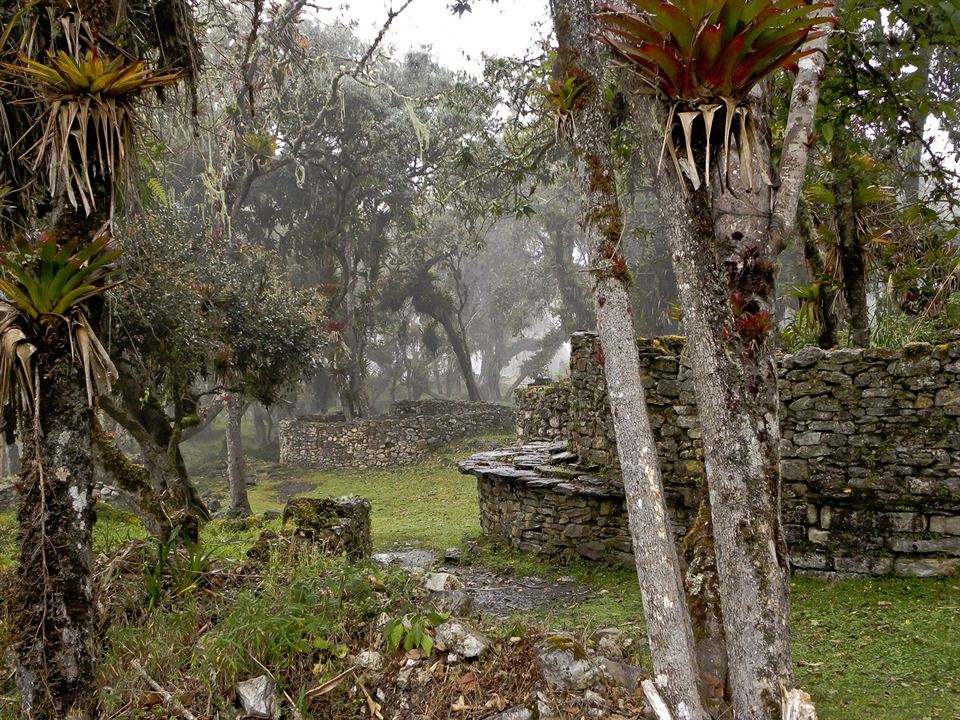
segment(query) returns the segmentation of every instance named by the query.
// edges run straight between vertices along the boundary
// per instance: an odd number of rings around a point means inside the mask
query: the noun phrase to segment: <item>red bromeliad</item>
[[[747,189],[753,189],[752,160],[758,149],[756,130],[746,99],[757,84],[778,69],[794,67],[799,59],[815,51],[802,49],[803,45],[821,34],[815,28],[834,19],[822,16],[832,3],[801,0],[628,0],[629,10],[609,4],[602,5],[600,38],[618,57],[639,74],[649,92],[662,96],[671,103],[664,141],[664,152],[669,151],[679,176],[688,178],[696,191],[701,185],[699,169],[693,157],[694,143],[705,147],[705,183],[710,184],[710,142],[715,120],[724,117],[722,182],[729,184],[729,138],[735,132]],[[672,137],[676,128],[682,136],[684,154],[679,153]]]

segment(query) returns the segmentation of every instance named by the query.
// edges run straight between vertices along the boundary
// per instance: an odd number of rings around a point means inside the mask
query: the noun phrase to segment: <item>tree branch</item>
[[[822,32],[821,36],[805,44],[803,51],[814,50],[812,54],[799,60],[799,70],[794,83],[781,156],[779,172],[780,186],[774,198],[773,212],[770,224],[770,242],[774,256],[780,254],[795,231],[798,204],[804,181],[809,152],[814,140],[815,118],[826,65],[827,49],[834,25],[825,21],[818,29]],[[825,20],[833,14],[830,8],[824,8],[816,13]]]

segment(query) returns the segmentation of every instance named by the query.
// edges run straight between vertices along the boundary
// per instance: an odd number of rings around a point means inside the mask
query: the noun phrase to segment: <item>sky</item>
[[[395,49],[398,55],[423,46],[430,46],[436,58],[446,66],[478,75],[482,68],[482,53],[505,56],[526,54],[548,30],[549,16],[546,0],[475,0],[472,12],[459,17],[448,10],[451,0],[413,0],[412,4],[395,20],[386,39],[386,45]],[[340,17],[357,21],[357,33],[366,40],[372,40],[379,31],[391,6],[398,7],[403,0],[350,0],[336,11]]]

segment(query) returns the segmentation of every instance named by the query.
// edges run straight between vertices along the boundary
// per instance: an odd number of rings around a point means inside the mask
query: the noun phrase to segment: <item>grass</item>
[[[821,720],[957,720],[960,716],[960,578],[944,579],[887,579],[844,581],[829,583],[797,578],[793,582],[793,606],[794,655],[799,683],[812,690]]]
[[[318,471],[282,467],[260,461],[249,462],[248,470],[257,483],[247,489],[253,512],[280,511],[289,497],[295,494],[309,497],[359,495],[372,500],[373,543],[379,548],[412,543],[437,549],[458,545],[464,538],[480,535],[475,479],[456,471],[455,463],[480,448],[505,444],[513,439],[503,435],[488,435],[457,442],[444,448],[429,459],[416,465],[387,470],[354,470]],[[226,480],[220,475],[213,475],[210,470],[217,467],[216,454],[220,447],[202,434],[201,453],[191,448],[188,459],[198,471],[197,485],[205,495],[225,496]]]
[[[813,694],[821,720],[960,720],[960,579],[885,579],[827,582],[798,578],[792,582],[794,649],[798,683]],[[479,536],[475,481],[458,473],[452,463],[477,449],[505,440],[496,436],[457,443],[418,465],[392,470],[321,472],[280,468],[257,462],[251,465],[259,479],[250,496],[256,512],[281,509],[288,493],[295,490],[311,495],[361,494],[372,501],[375,545],[380,549],[401,543],[439,549],[460,543],[461,538]],[[585,562],[556,564],[504,548],[484,545],[472,562],[508,573],[557,577],[568,574],[595,591],[590,598],[564,607],[538,611],[514,621],[555,629],[618,627],[637,637],[643,637],[642,609],[634,573]],[[260,520],[241,530],[236,524],[219,521],[206,524],[202,536],[204,544],[222,558],[240,558],[265,524]],[[94,538],[99,550],[105,550],[144,533],[130,517],[108,510],[100,510]],[[14,538],[12,514],[0,516],[0,568],[11,563]],[[207,438],[201,450],[189,456],[193,464],[206,463],[207,471],[216,461],[219,444]],[[210,490],[226,486],[222,477],[210,472],[198,482]]]

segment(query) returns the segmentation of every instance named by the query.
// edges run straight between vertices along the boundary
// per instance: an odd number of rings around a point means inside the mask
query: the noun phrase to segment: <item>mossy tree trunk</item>
[[[93,717],[95,698],[94,676],[95,631],[93,603],[92,546],[94,476],[91,430],[93,419],[81,373],[72,361],[69,346],[65,342],[53,348],[41,349],[35,356],[39,392],[32,418],[23,418],[24,464],[19,476],[19,564],[17,568],[14,607],[17,659],[16,681],[24,714],[32,720],[87,720]]]
[[[820,283],[817,302],[819,319],[818,346],[824,349],[836,348],[837,340],[837,331],[840,326],[836,308],[836,291],[832,279],[827,275],[822,255],[816,241],[816,232],[809,209],[805,204],[801,204],[799,212],[798,231],[802,244],[803,253],[812,281]]]
[[[851,159],[851,151],[848,129],[837,126],[831,142],[830,152],[834,176],[835,209],[834,213],[842,278],[842,290],[849,314],[850,342],[857,347],[870,347],[870,331],[867,292],[867,271],[862,242],[857,220],[858,209],[856,200],[858,180]]]
[[[121,359],[117,364],[119,378],[114,387],[114,395],[100,398],[99,405],[109,416],[132,435],[139,445],[145,469],[149,476],[153,492],[161,501],[166,515],[189,536],[195,535],[201,522],[209,519],[210,514],[198,492],[190,481],[179,445],[181,435],[177,419],[171,420],[166,408],[161,405],[157,393],[145,391],[151,386],[136,365]],[[147,515],[152,512],[148,507],[144,511]]]
[[[144,467],[131,462],[123,452],[116,446],[111,438],[95,419],[93,428],[94,462],[97,473],[102,475],[104,481],[109,483],[123,495],[124,505],[138,516],[146,529],[162,542],[166,542],[171,536],[173,528],[173,520],[165,508],[161,498],[154,490],[149,471]]]
[[[655,183],[665,235],[671,248],[701,425],[731,693],[736,717],[746,720],[778,720],[780,716],[780,687],[793,688],[793,670],[790,649],[790,606],[788,561],[780,517],[779,434],[777,380],[773,338],[775,260],[769,230],[771,191],[764,185],[752,193],[746,189],[734,151],[731,155],[731,181],[738,194],[723,191],[718,176],[695,191],[668,168],[658,174]],[[662,133],[663,113],[656,112],[648,145],[655,154],[653,137]],[[760,105],[753,107],[756,118],[766,117]],[[703,168],[703,142],[698,150],[698,165]],[[715,169],[723,166],[716,156],[710,164]]]

